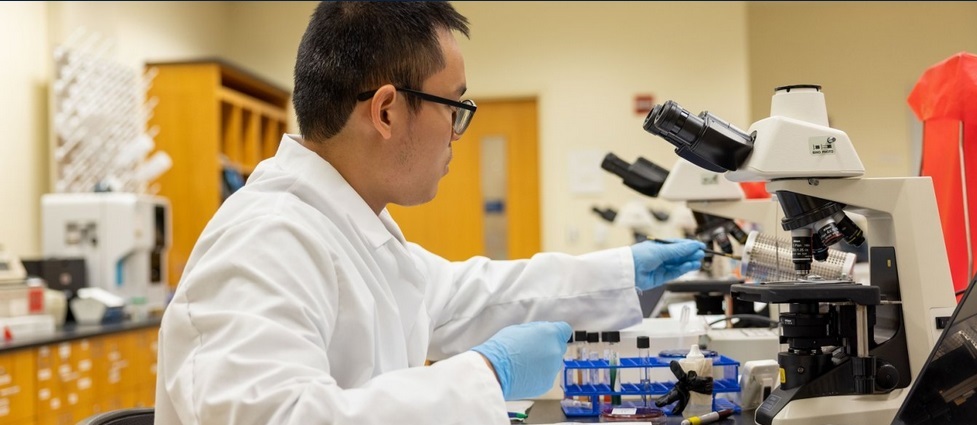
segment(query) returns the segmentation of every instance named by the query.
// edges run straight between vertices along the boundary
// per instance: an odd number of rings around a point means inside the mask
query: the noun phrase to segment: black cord
[[[775,328],[779,326],[779,322],[768,317],[756,314],[735,314],[730,316],[715,320],[706,324],[709,326],[724,321],[733,319],[750,320],[764,322],[768,325],[769,328]]]
[[[958,296],[966,292],[967,290],[967,288],[960,290],[955,292],[955,295]]]

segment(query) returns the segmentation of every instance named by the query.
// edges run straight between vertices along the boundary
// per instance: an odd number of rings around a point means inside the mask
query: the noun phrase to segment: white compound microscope
[[[695,222],[695,230],[689,229],[695,238],[706,244],[708,249],[715,249],[729,255],[734,255],[731,237],[741,245],[746,243],[748,235],[734,220],[740,219],[773,227],[775,213],[779,212],[779,206],[767,199],[759,200],[745,199],[744,192],[738,184],[722,178],[721,174],[702,169],[683,159],[678,159],[671,172],[640,156],[634,163],[629,163],[609,152],[602,161],[602,168],[620,177],[626,186],[644,195],[687,205]],[[641,222],[640,218],[621,217],[619,213],[617,219],[627,222]],[[711,262],[712,256],[708,254],[703,264]]]
[[[824,95],[818,85],[794,85],[775,88],[769,117],[756,122],[745,132],[705,111],[695,116],[671,100],[655,107],[646,119],[643,128],[674,145],[679,156],[702,168],[722,174],[732,181],[764,181],[783,209],[782,228],[791,233],[791,250],[795,279],[732,286],[733,295],[744,300],[785,304],[790,308],[781,310],[781,341],[788,349],[778,354],[782,385],[771,393],[756,411],[756,423],[766,425],[889,423],[895,415],[956,304],[932,182],[929,177],[861,178],[865,170],[846,133],[828,126]],[[811,262],[826,260],[828,247],[842,239],[857,247],[867,236],[869,245],[870,282],[824,278],[811,273]],[[846,210],[865,216],[868,226],[866,235],[847,215]]]

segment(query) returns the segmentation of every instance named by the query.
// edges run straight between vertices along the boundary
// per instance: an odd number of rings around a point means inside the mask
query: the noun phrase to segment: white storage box
[[[38,285],[28,285],[25,283],[0,284],[0,317],[14,317],[44,313],[44,295],[45,287]]]
[[[705,335],[707,328],[705,319],[701,316],[692,316],[683,330],[679,319],[673,318],[645,318],[641,323],[621,330],[621,341],[619,351],[622,357],[635,357],[639,354],[636,345],[638,336],[648,336],[650,341],[650,355],[655,356],[663,350],[683,349],[687,351],[692,344],[698,344],[701,336]]]
[[[10,317],[0,317],[0,334],[5,339],[8,337],[15,341],[35,337],[51,335],[55,333],[56,329],[55,320],[52,316],[45,314],[30,315]]]

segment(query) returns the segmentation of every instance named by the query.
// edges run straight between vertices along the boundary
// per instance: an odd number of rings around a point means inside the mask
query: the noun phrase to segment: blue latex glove
[[[685,239],[671,239],[668,244],[651,241],[644,241],[631,246],[634,262],[636,287],[643,291],[649,290],[675,279],[684,274],[701,268],[701,261],[705,255],[704,250],[705,246],[702,242]]]
[[[486,342],[471,349],[481,354],[492,364],[502,388],[504,400],[515,400],[533,397],[543,394],[550,388],[563,365],[563,359],[571,333],[571,328],[566,322],[532,322],[510,326],[502,329]]]

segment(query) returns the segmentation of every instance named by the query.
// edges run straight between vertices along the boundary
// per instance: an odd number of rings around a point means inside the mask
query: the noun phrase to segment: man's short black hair
[[[447,2],[337,2],[329,1],[320,3],[313,14],[299,47],[295,66],[293,102],[300,130],[304,138],[311,141],[321,141],[336,135],[346,123],[356,102],[355,96],[359,93],[375,89],[386,83],[418,90],[425,79],[444,68],[445,64],[438,39],[438,30],[455,30],[469,36],[468,21]],[[407,97],[412,110],[418,108],[419,100]]]

